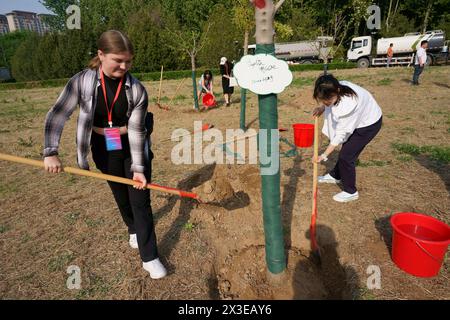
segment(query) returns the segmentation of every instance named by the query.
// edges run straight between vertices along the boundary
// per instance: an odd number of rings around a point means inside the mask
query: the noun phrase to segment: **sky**
[[[16,10],[27,11],[38,13],[52,13],[46,9],[39,1],[40,0],[0,0],[0,14],[5,14],[11,12],[12,10]]]

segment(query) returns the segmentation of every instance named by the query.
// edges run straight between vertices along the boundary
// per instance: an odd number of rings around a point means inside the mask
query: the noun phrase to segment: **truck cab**
[[[372,50],[372,38],[369,36],[363,36],[361,37],[357,37],[352,39],[351,45],[347,53],[347,57],[348,61],[357,62],[359,68],[367,68],[370,64],[370,57]]]

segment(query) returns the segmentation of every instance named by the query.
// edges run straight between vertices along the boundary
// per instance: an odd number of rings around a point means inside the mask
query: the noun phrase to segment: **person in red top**
[[[393,51],[393,43],[391,43],[387,51],[387,66],[389,69],[393,56],[394,52]]]

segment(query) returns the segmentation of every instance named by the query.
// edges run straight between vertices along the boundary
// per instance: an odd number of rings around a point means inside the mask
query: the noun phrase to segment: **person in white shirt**
[[[413,80],[412,85],[419,85],[418,81],[420,76],[424,69],[427,58],[426,50],[428,47],[428,41],[425,40],[421,42],[421,46],[417,51],[415,57],[415,62]]]
[[[313,110],[313,116],[320,116],[324,113],[324,124],[322,133],[328,137],[330,142],[324,153],[314,160],[319,163],[328,160],[328,156],[340,145],[342,146],[340,151],[338,160],[333,170],[324,176],[318,178],[319,183],[342,183],[343,191],[335,195],[333,199],[339,202],[346,202],[358,199],[359,195],[356,186],[356,161],[365,147],[380,131],[382,123],[382,111],[378,104],[370,93],[362,87],[347,81],[338,81],[332,74],[320,76],[316,81],[313,97],[321,105]]]

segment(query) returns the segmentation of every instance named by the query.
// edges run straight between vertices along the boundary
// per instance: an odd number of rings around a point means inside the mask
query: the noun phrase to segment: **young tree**
[[[231,61],[238,58],[238,49],[237,45],[240,41],[236,45],[235,41],[238,41],[239,32],[232,19],[232,11],[228,9],[222,4],[215,5],[208,19],[204,25],[201,41],[204,45],[203,49],[198,56],[198,61],[200,65],[210,68],[217,67],[221,57],[225,56]],[[208,33],[205,32],[209,25],[210,29]]]
[[[233,10],[233,22],[244,35],[243,48],[243,54],[244,56],[248,54],[249,36],[250,32],[254,29],[255,25],[254,15],[254,11],[250,4],[249,0],[235,0]],[[240,91],[241,95],[241,100],[240,123],[240,129],[246,131],[246,98],[247,90],[242,87]]]
[[[192,78],[193,90],[194,106],[196,111],[199,111],[199,106],[197,93],[196,68],[196,58],[200,51],[201,52],[204,46],[205,42],[208,38],[207,36],[211,27],[210,23],[207,25],[203,36],[200,32],[177,28],[175,25],[168,24],[166,27],[166,32],[167,45],[172,48],[176,51],[183,53],[187,53],[190,58],[191,62]]]
[[[284,249],[284,242],[280,203],[280,174],[279,167],[277,173],[272,175],[261,175],[264,228],[265,232],[266,252],[266,259],[269,272],[273,275],[279,275],[283,274],[286,267],[286,259]],[[271,0],[251,0],[255,7],[256,34],[256,54],[262,53],[274,55],[275,50],[274,41],[275,30],[274,27],[274,21],[275,15],[285,1],[286,0],[279,0],[276,4]],[[259,115],[260,129],[267,130],[267,154],[272,160],[272,154],[279,152],[271,149],[272,130],[278,131],[277,94],[270,94],[268,95],[259,95]],[[261,169],[268,166],[260,163]],[[260,149],[260,159],[262,159],[262,152]],[[277,141],[276,148],[280,148]]]

